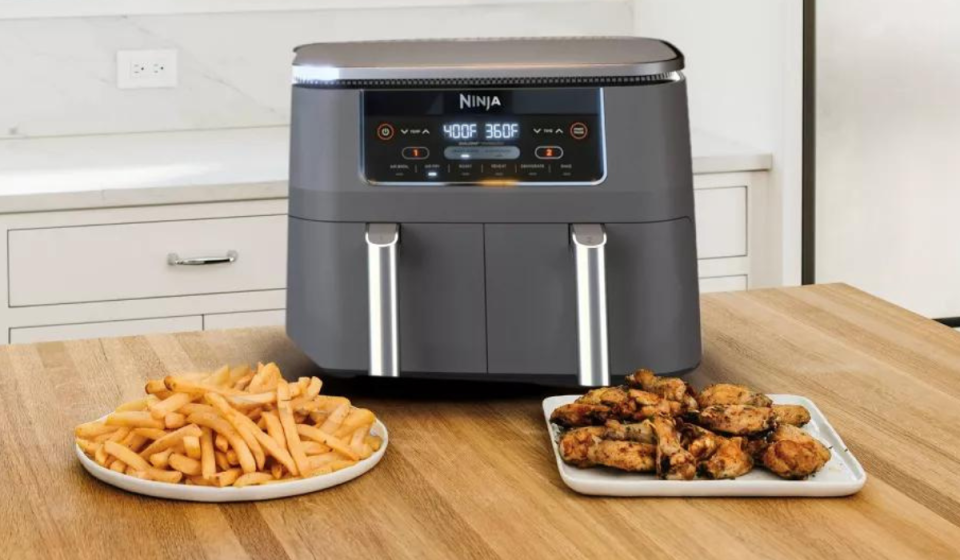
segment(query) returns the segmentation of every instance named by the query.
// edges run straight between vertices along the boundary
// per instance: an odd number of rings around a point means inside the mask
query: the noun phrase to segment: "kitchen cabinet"
[[[75,324],[16,328],[10,329],[10,343],[15,344],[84,339],[103,337],[113,337],[202,330],[203,322],[201,316],[189,316],[152,319],[95,322]]]
[[[203,316],[203,330],[212,330],[242,328],[261,326],[284,326],[286,313],[284,309],[267,310],[208,314]]]

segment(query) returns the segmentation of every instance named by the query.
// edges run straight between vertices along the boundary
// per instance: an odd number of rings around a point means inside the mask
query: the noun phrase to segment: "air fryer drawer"
[[[10,305],[17,306],[73,303],[273,289],[284,289],[286,282],[286,240],[285,235],[286,215],[191,220],[16,230],[9,232]],[[173,266],[167,262],[171,252],[182,258],[226,256],[229,251],[236,251],[236,262],[195,266]]]

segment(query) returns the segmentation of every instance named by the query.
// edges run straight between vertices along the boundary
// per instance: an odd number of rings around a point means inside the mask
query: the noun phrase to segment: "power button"
[[[386,123],[380,123],[377,128],[377,137],[382,141],[387,141],[393,138],[395,131],[393,125]]]

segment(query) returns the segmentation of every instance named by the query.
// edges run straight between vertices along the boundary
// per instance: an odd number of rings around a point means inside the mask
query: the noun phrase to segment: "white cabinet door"
[[[209,314],[204,316],[204,330],[211,330],[241,328],[264,326],[281,326],[285,325],[285,310],[281,309],[270,310],[214,314]]]
[[[9,297],[13,307],[251,291],[286,288],[286,215],[245,217],[10,230],[8,235]],[[224,258],[230,254],[235,255],[235,262],[200,265],[170,265],[167,258],[174,254],[181,259]]]
[[[14,328],[10,330],[10,342],[14,344],[83,339],[140,335],[161,333],[195,331],[202,330],[203,324],[201,316],[99,322],[76,324]]]
[[[695,190],[695,203],[698,255],[702,259],[746,256],[747,252],[747,187],[743,186],[702,189]]]
[[[747,275],[734,275],[729,276],[706,278],[700,278],[699,282],[700,292],[702,294],[714,292],[733,291],[741,291],[747,289]]]

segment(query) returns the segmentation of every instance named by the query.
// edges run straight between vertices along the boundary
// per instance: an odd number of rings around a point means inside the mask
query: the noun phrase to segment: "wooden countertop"
[[[960,334],[844,285],[704,295],[702,301],[705,344],[703,364],[689,377],[697,386],[718,380],[747,383],[763,391],[806,395],[822,409],[870,475],[865,489],[854,497],[826,499],[627,499],[584,497],[567,489],[558,476],[541,411],[542,397],[568,391],[531,386],[326,378],[324,392],[346,395],[377,412],[391,430],[391,445],[382,463],[366,476],[343,486],[306,496],[269,502],[219,505],[180,503],[131,495],[98,482],[82,470],[72,449],[72,427],[141,394],[144,380],[172,372],[273,359],[290,375],[309,374],[314,368],[277,329],[193,333],[3,347],[0,351],[0,556],[84,558],[314,558],[625,558],[670,556],[688,558],[943,558],[960,556]]]

